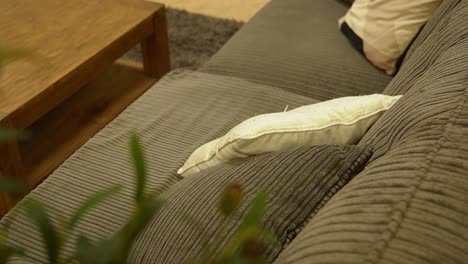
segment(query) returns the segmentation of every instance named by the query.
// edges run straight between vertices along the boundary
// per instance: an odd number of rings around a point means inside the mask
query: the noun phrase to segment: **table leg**
[[[153,18],[153,26],[154,30],[152,34],[146,39],[142,43],[142,50],[144,70],[145,74],[149,76],[157,78],[161,77],[165,74],[170,70],[170,63],[168,42],[167,27],[166,17],[165,13],[165,9],[163,8],[156,13]]]
[[[11,195],[6,193],[0,193],[0,218],[4,216],[13,206],[13,199]]]
[[[0,143],[0,175],[3,177],[11,177],[18,180],[25,179],[24,176],[25,171],[23,165],[20,153],[18,144],[15,142],[11,142],[7,143]],[[14,198],[14,194],[6,193],[0,193],[0,217],[7,213],[12,207]]]

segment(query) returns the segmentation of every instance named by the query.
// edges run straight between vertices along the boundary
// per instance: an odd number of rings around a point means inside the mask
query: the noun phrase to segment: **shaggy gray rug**
[[[195,69],[201,65],[206,61],[223,46],[223,45],[244,23],[233,20],[222,19],[195,14],[182,10],[166,8],[171,65],[172,69],[184,67]],[[133,60],[141,61],[141,48],[138,46],[128,52],[124,57]]]

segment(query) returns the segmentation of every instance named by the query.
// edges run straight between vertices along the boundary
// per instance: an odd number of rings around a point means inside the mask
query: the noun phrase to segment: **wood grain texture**
[[[0,78],[0,112],[4,117],[0,122],[7,120],[16,127],[25,128],[78,90],[86,83],[95,77],[126,51],[153,33],[153,17],[162,6],[137,0],[104,0],[100,1],[72,0],[63,1],[59,0],[1,0],[0,5],[0,36],[2,36],[2,45],[28,49],[34,52],[35,59],[19,61],[8,65],[3,69]]]
[[[2,157],[0,159],[0,175],[11,175],[9,176],[18,175],[24,175],[24,168],[19,146],[17,142],[2,142],[0,145],[0,152]]]
[[[0,193],[0,217],[4,215],[9,211],[13,204],[11,196],[5,193]]]
[[[23,164],[19,146],[17,142],[10,142],[6,143],[2,142],[0,145],[0,176],[5,177],[12,178],[19,181],[25,181],[25,179],[18,178],[25,175],[24,172],[25,172]],[[0,192],[0,217],[7,213],[9,209],[13,206],[13,202],[16,198],[21,197],[21,194],[3,193]]]
[[[0,144],[0,171],[2,175],[11,175],[18,179],[23,179],[30,188],[34,188],[41,182],[90,138],[106,125],[157,81],[157,78],[150,77],[144,74],[143,65],[125,60],[119,60],[107,70],[97,79],[85,86],[64,102],[38,120],[26,130],[31,133],[31,138],[18,144]],[[5,194],[0,194],[0,217],[4,215],[11,207],[15,198],[20,198],[21,194],[13,196]]]
[[[167,32],[163,6],[138,0],[103,0],[99,1],[77,0],[2,0],[0,4],[0,27],[1,45],[31,50],[33,56],[27,59],[9,64],[0,71],[0,127],[24,128],[33,134],[29,142],[0,144],[0,172],[18,179],[24,179],[32,188],[43,180],[77,149],[122,111],[169,70],[169,53],[167,45]],[[141,42],[145,42],[145,72],[142,65],[121,61],[113,65],[115,61],[132,47]],[[0,216],[7,212],[12,204],[12,197],[0,194]]]
[[[24,142],[20,146],[26,169],[27,181],[29,185],[35,186],[43,180],[77,149],[115,117],[158,80],[147,76],[143,72],[142,65],[120,60],[96,80],[87,85],[74,95],[32,125],[29,130],[32,135],[32,139]]]
[[[19,143],[16,141],[6,141],[8,142],[0,141],[0,176],[18,176],[24,175],[24,169],[22,157],[20,152]],[[15,128],[9,123],[4,123],[0,128],[9,128],[7,129]]]

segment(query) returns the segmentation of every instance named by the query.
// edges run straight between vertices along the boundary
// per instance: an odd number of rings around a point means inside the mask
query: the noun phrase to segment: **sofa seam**
[[[342,189],[358,174],[364,169],[371,156],[373,152],[373,147],[367,144],[367,147],[361,151],[358,158],[347,167],[339,170],[335,173],[340,174],[342,171],[342,176],[339,176],[338,181],[328,188],[319,202],[311,211],[299,225],[289,232],[293,235],[287,234],[286,238],[286,242],[281,246],[281,248],[274,258],[276,261],[282,253],[284,251],[296,240],[298,236],[306,227],[326,204]],[[349,153],[344,152],[346,151],[341,150],[342,154],[344,154],[344,159],[348,158]]]
[[[448,137],[449,131],[454,125],[455,121],[459,119],[460,112],[466,107],[468,87],[463,90],[461,102],[456,107],[453,117],[447,120],[443,133],[440,138],[436,141],[434,145],[436,148],[432,150],[425,160],[424,166],[419,167],[416,172],[417,173],[415,183],[409,187],[409,191],[405,194],[403,199],[393,205],[393,208],[389,214],[390,218],[390,221],[382,233],[381,238],[377,240],[373,249],[369,251],[366,258],[366,262],[375,264],[380,262],[386,249],[388,248],[390,242],[394,239],[404,220],[414,198],[422,183],[426,181],[427,176],[437,155],[442,149],[444,143],[448,142]]]

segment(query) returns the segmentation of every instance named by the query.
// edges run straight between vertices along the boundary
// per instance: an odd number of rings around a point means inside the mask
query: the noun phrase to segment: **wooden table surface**
[[[30,57],[13,62],[0,69],[0,127],[23,128],[32,134],[28,141],[0,143],[0,175],[22,180],[31,188],[35,187],[73,153],[142,94],[170,69],[167,29],[164,6],[139,0],[0,0],[0,46],[25,49],[33,53]],[[118,60],[125,52],[140,43],[142,47],[143,64]],[[12,196],[0,193],[0,216],[7,212],[12,204]]]
[[[150,35],[152,31],[150,17],[163,6],[158,4],[145,2],[140,0],[7,0],[0,0],[0,46],[22,48],[32,51],[34,56],[27,60],[18,61],[4,67],[0,75],[0,120],[7,119],[10,125],[23,128],[29,125],[77,90],[84,84],[78,80],[83,75],[92,75],[91,71],[96,70],[93,66],[93,60],[103,58],[97,58],[105,47],[109,47],[113,43],[141,23],[148,23],[148,27],[139,29],[147,32],[136,33]],[[123,43],[124,47],[137,44],[135,43]]]

